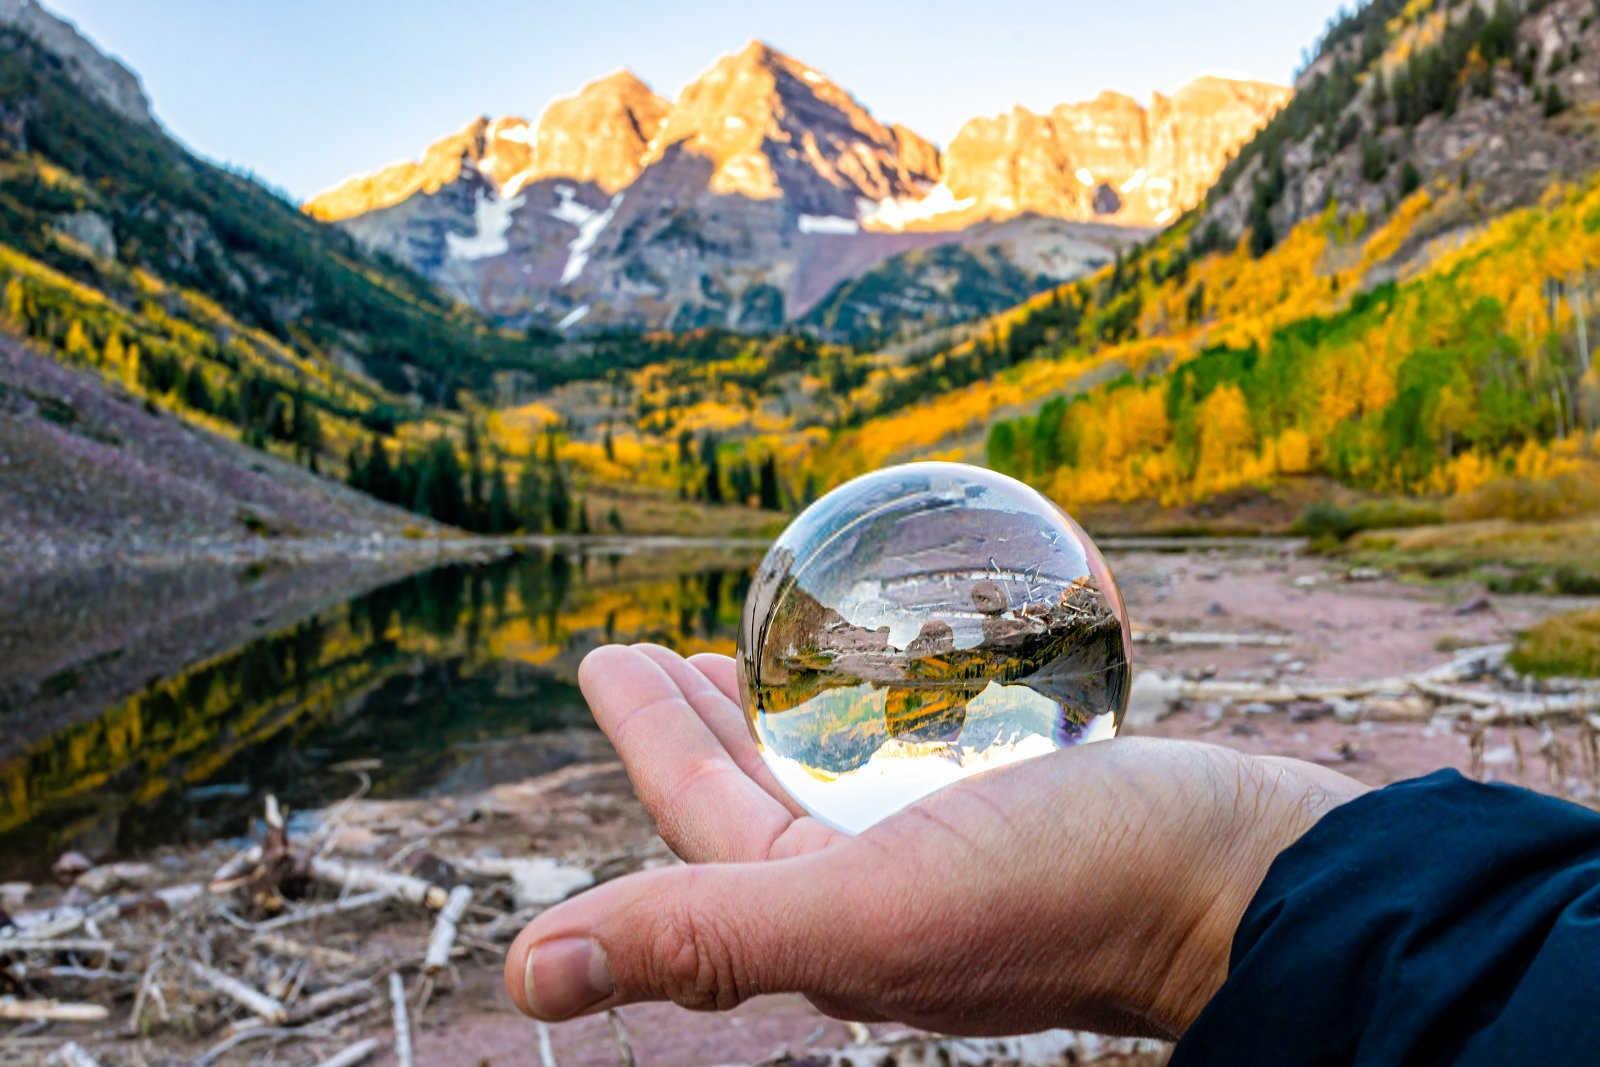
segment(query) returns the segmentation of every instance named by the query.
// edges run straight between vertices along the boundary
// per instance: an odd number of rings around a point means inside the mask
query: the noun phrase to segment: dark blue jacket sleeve
[[[1273,1065],[1479,1065],[1600,1063],[1600,813],[1525,790],[1473,782],[1450,770],[1372,792],[1332,811],[1276,860],[1236,930],[1228,979],[1179,1044],[1170,1067]]]

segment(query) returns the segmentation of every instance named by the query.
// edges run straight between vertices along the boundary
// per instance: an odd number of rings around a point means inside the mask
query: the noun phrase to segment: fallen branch
[[[295,1035],[297,1031],[285,1028],[263,1025],[260,1025],[238,1031],[209,1049],[194,1061],[193,1067],[207,1067],[233,1048],[250,1041],[265,1039],[279,1039]]]
[[[394,1053],[397,1067],[413,1067],[412,1045],[409,1019],[403,983],[397,971],[389,974],[389,993],[392,1010],[392,1024],[395,1036]]]
[[[381,1043],[375,1038],[367,1038],[349,1046],[333,1056],[321,1061],[316,1067],[353,1067],[370,1059]]]
[[[1510,649],[1509,643],[1465,650],[1442,665],[1411,675],[1355,681],[1294,684],[1207,680],[1179,682],[1176,688],[1176,699],[1221,703],[1246,702],[1279,704],[1361,698],[1385,693],[1402,694],[1411,690],[1424,691],[1479,677],[1499,668]]]
[[[88,938],[63,938],[46,940],[29,937],[0,939],[0,955],[16,952],[65,952],[88,953],[110,953],[115,946],[108,940]]]
[[[1580,718],[1600,710],[1600,692],[1587,692],[1562,695],[1501,699],[1472,713],[1472,722],[1482,725],[1498,725],[1523,722],[1534,722],[1557,718]]]
[[[260,933],[253,938],[254,943],[278,955],[306,961],[320,966],[337,968],[355,966],[360,959],[353,954],[337,949],[306,944],[274,933]]]
[[[362,980],[334,987],[311,996],[294,1007],[290,1017],[291,1021],[298,1023],[310,1021],[325,1013],[369,997],[376,992],[371,982]]]
[[[74,907],[64,907],[46,911],[26,912],[11,916],[11,925],[6,933],[0,933],[0,948],[17,940],[50,940],[75,931],[84,925],[87,915],[83,909]]]
[[[370,892],[310,907],[255,924],[253,929],[259,933],[265,933],[289,926],[386,902],[392,896],[387,890],[380,889]]]
[[[432,931],[424,962],[424,974],[436,974],[448,967],[450,954],[457,936],[458,926],[472,899],[472,890],[465,885],[457,886],[450,891],[445,906],[440,910]]]
[[[1444,704],[1466,704],[1478,707],[1491,707],[1499,705],[1502,701],[1501,697],[1492,693],[1418,680],[1412,684],[1418,692]]]
[[[470,873],[485,877],[509,879],[512,883],[514,900],[518,909],[540,908],[561,902],[575,893],[593,886],[596,880],[593,872],[558,862],[547,857],[476,857],[465,859],[452,859],[452,863]]]
[[[252,846],[237,854],[225,863],[213,874],[208,886],[209,891],[215,895],[222,895],[241,887],[250,880],[262,858],[262,849],[258,846]]]
[[[101,1022],[110,1014],[105,1007],[95,1004],[49,1000],[19,1000],[13,997],[0,997],[0,1020],[22,1022]]]
[[[189,963],[191,972],[212,989],[271,1023],[280,1024],[287,1020],[288,1012],[283,1003],[220,971],[192,959]]]
[[[140,980],[140,974],[130,972],[72,966],[52,966],[29,972],[45,977],[55,979],[124,984],[133,984]]]
[[[409,903],[422,905],[434,910],[442,909],[448,900],[448,893],[443,888],[419,878],[374,867],[351,865],[327,857],[313,857],[308,864],[308,872],[317,880],[343,889],[381,891]]]

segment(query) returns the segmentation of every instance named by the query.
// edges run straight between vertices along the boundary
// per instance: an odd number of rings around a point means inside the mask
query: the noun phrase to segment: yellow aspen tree
[[[121,371],[125,358],[125,349],[117,332],[112,331],[109,335],[104,347],[102,357],[104,365],[109,369]]]
[[[13,277],[7,283],[4,290],[4,304],[6,320],[14,328],[20,331],[27,327],[26,294],[19,279]]]
[[[80,321],[74,318],[70,323],[64,343],[64,352],[69,361],[86,362],[93,352],[93,348],[89,341]]]
[[[1199,440],[1196,480],[1201,486],[1221,484],[1227,479],[1227,475],[1246,460],[1253,450],[1254,434],[1245,398],[1237,385],[1226,383],[1215,388],[1201,404],[1198,412]]]
[[[1309,437],[1302,430],[1291,428],[1283,432],[1275,441],[1276,469],[1283,474],[1303,474],[1309,472],[1311,465],[1311,449]]]

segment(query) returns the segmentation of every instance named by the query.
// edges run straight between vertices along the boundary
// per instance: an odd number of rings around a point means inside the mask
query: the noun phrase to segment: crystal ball
[[[742,613],[737,658],[744,710],[761,756],[782,788],[811,815],[838,829],[855,834],[935,790],[981,771],[1117,734],[1130,687],[1130,632],[1122,600],[1099,549],[1064,511],[1033,488],[996,472],[962,464],[929,462],[892,467],[851,480],[810,505],[777,539],[756,573]]]

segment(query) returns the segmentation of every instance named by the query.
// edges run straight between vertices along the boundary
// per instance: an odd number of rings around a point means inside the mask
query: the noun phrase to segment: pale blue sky
[[[747,0],[650,4],[627,0],[478,0],[468,3],[404,0],[42,0],[139,73],[164,125],[202,154],[247,168],[300,198],[352,174],[419,153],[427,143],[481,113],[536,115],[548,99],[618,67],[629,67],[668,98],[720,55],[757,36],[813,65],[852,92],[882,121],[899,121],[945,145],[966,118],[1022,104],[1039,109],[1114,87],[1142,98],[1208,72],[1286,82],[1337,5],[1336,0],[1233,0],[1225,5],[1172,0],[928,0],[917,3]]]

